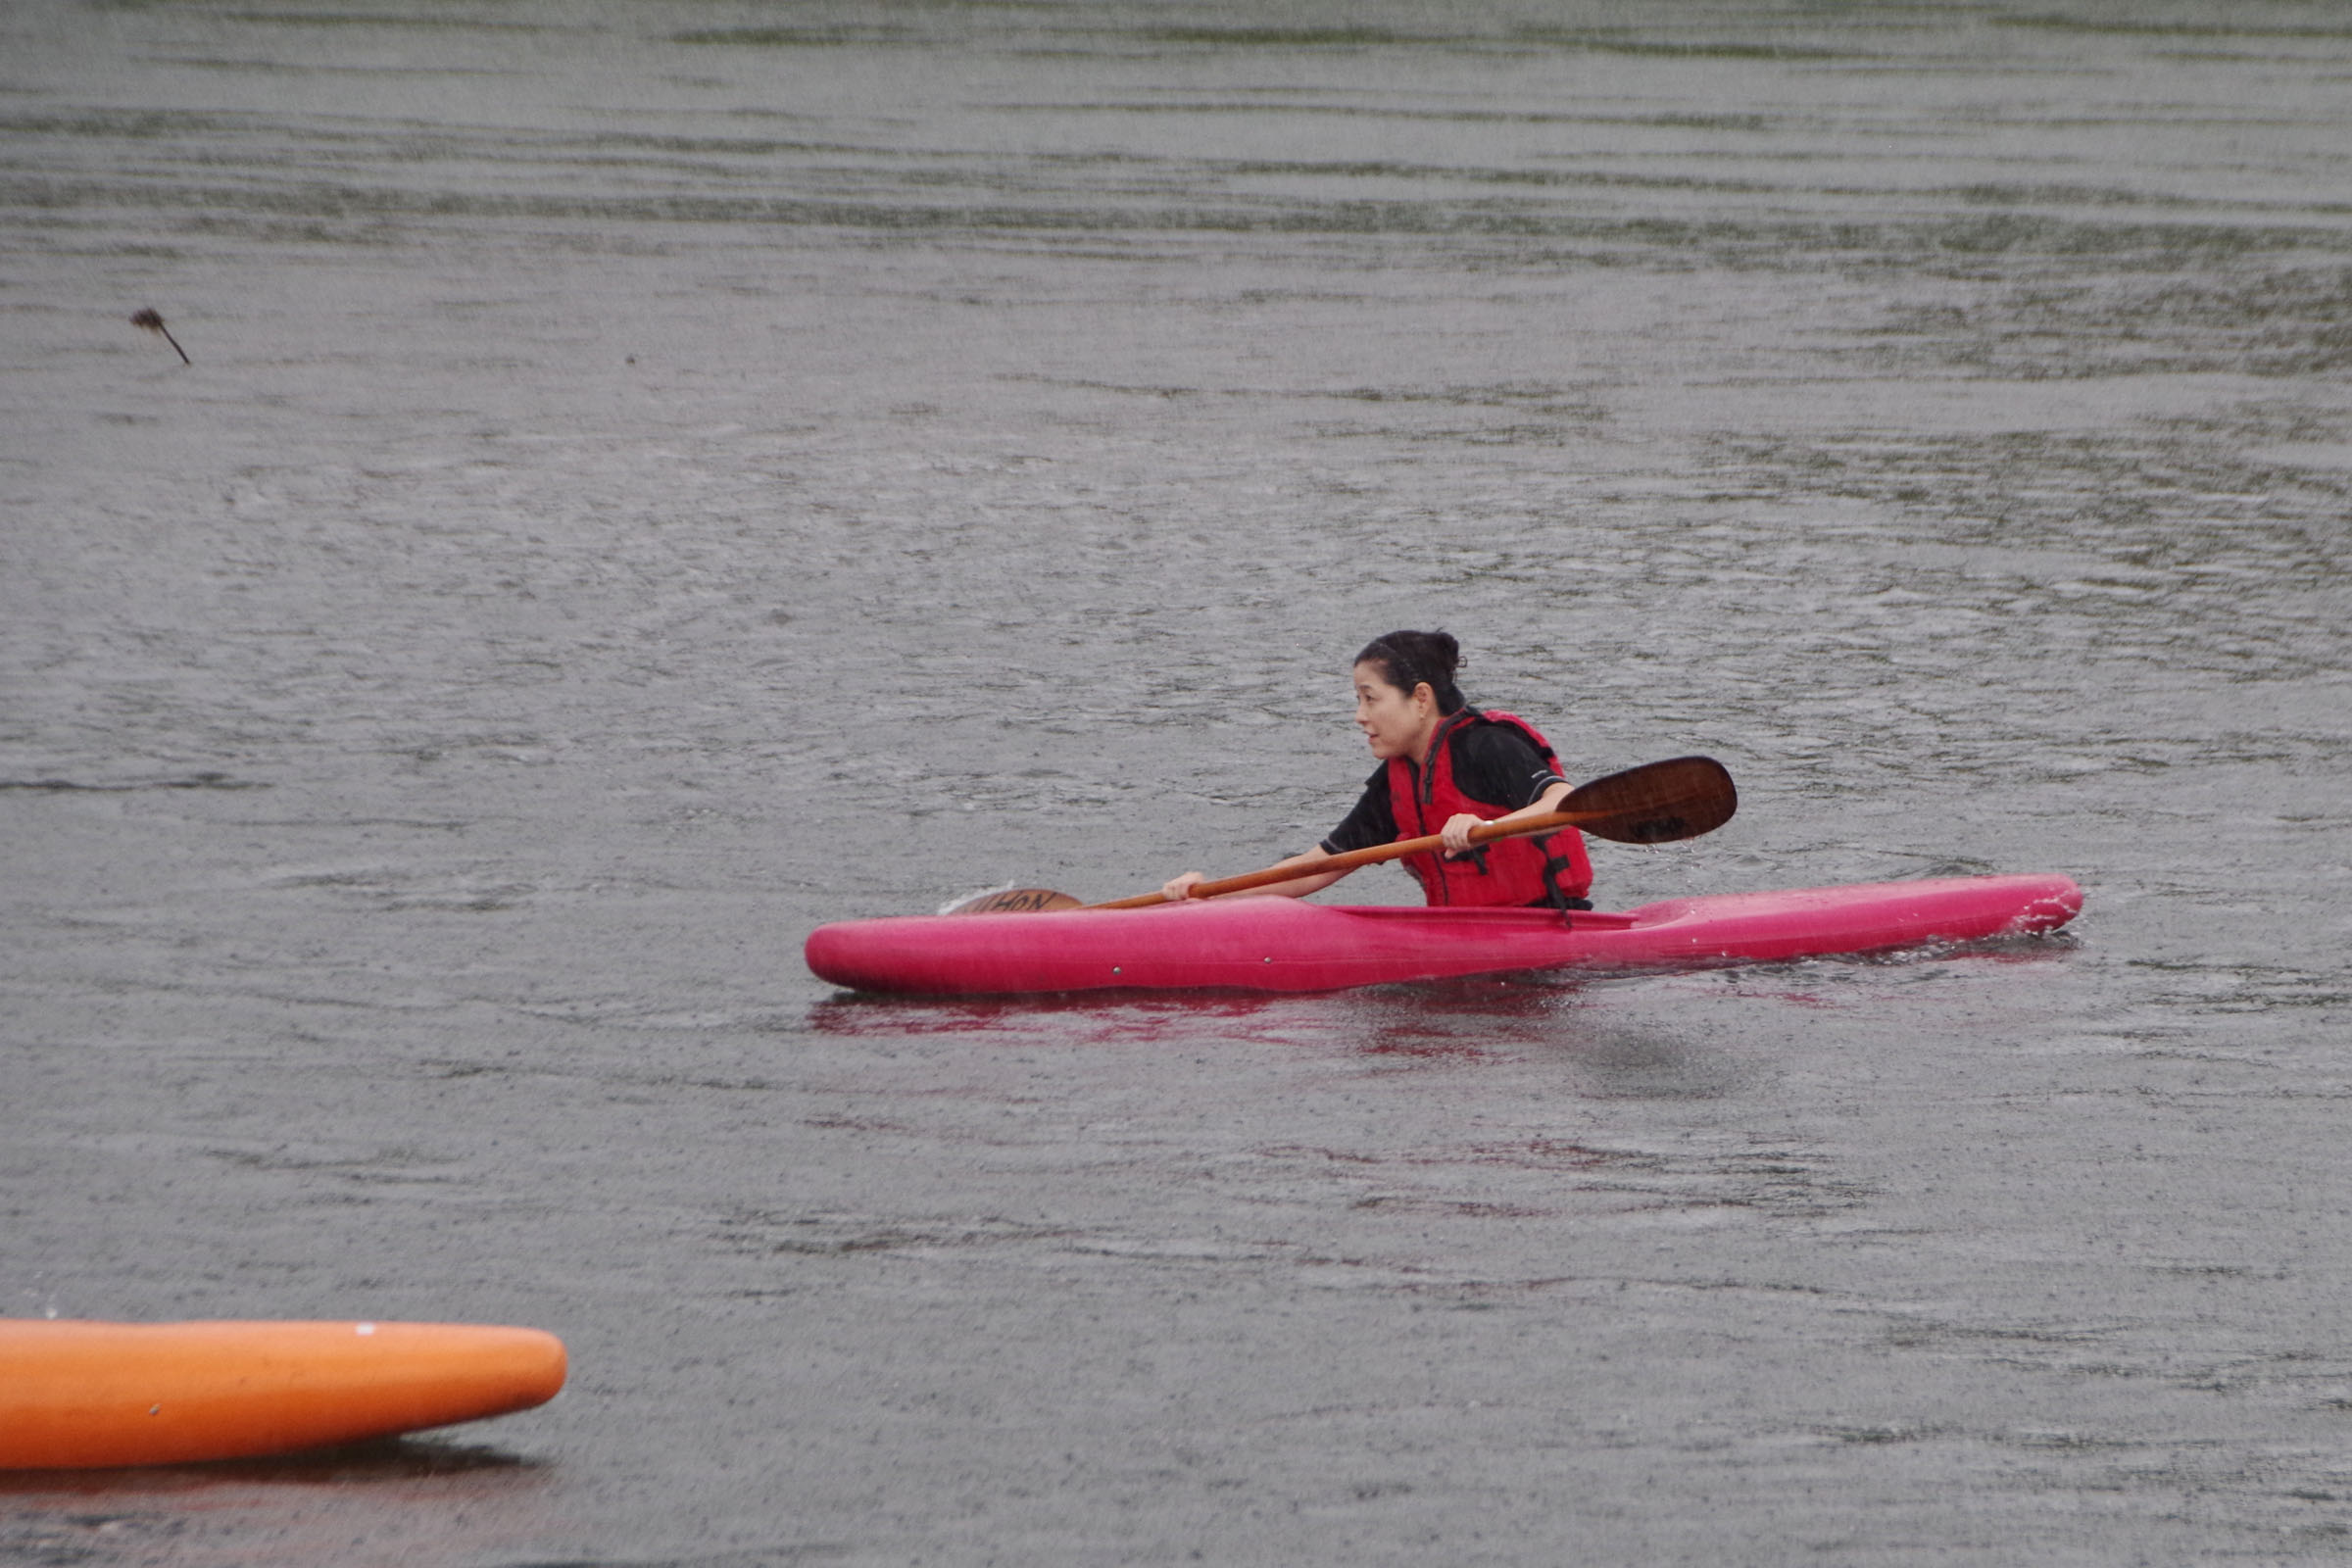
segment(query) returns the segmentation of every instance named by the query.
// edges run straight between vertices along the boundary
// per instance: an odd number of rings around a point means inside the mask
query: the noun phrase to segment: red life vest
[[[1442,852],[1406,856],[1402,862],[1422,885],[1429,906],[1523,906],[1563,900],[1583,900],[1593,876],[1581,833],[1571,828],[1545,835],[1499,839],[1476,847],[1461,858],[1447,859]],[[1438,833],[1452,816],[1465,812],[1490,820],[1508,814],[1514,807],[1477,800],[1462,793],[1454,784],[1451,742],[1465,724],[1501,723],[1520,732],[1556,772],[1558,757],[1534,726],[1508,712],[1464,708],[1442,722],[1433,739],[1426,767],[1417,770],[1406,759],[1391,758],[1387,764],[1390,797],[1399,842]]]

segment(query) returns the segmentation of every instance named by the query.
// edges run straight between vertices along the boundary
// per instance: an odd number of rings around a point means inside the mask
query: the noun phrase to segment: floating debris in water
[[[131,323],[135,326],[158,333],[177,351],[184,364],[193,364],[185,351],[170,333],[163,318],[158,312],[151,308],[140,309],[130,318]]]

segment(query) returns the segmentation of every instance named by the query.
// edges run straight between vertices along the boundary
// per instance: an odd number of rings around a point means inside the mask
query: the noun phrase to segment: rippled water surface
[[[378,1450],[281,1463],[0,1481],[0,1557],[42,1563],[2293,1563],[2352,1553],[2348,735],[2352,728],[2352,20],[2332,4],[1800,6],[1013,4],[604,6],[552,0],[23,0],[0,27],[0,1313],[95,1317],[404,1317],[534,1323],[567,1340],[573,1383],[544,1410]],[[1976,870],[2066,871],[2090,901],[2070,936],[2018,946],[1642,978],[1457,983],[1323,996],[931,1004],[840,997],[799,963],[808,930],[1020,882],[1104,898],[1274,859],[1336,822],[1368,763],[1347,717],[1346,660],[1375,632],[1436,623],[1463,637],[1473,697],[1535,716],[1581,776],[1696,750],[1733,768],[1740,816],[1691,845],[1595,851],[1603,902]],[[1385,869],[1325,898],[1404,901]],[[157,309],[192,363],[128,318]]]

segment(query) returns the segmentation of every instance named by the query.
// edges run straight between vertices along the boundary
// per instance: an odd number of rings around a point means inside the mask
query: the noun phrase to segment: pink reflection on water
[[[878,1039],[957,1036],[1024,1045],[1179,1045],[1206,1038],[1283,1046],[1345,1044],[1374,1054],[1426,1059],[1475,1058],[1496,1044],[1541,1042],[1556,1037],[1566,1000],[1576,996],[1583,981],[1551,976],[1503,975],[1438,980],[1307,995],[1214,992],[1104,993],[989,999],[912,999],[842,995],[810,1005],[806,1026],[823,1036]]]

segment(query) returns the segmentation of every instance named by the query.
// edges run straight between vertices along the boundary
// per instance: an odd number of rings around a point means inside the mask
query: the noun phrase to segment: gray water
[[[2352,715],[2352,17],[2331,3],[1878,6],[1283,4],[600,5],[531,0],[16,0],[0,36],[0,1313],[102,1318],[379,1317],[532,1323],[570,1345],[572,1384],[539,1412],[322,1459],[0,1481],[0,1558],[44,1564],[2276,1563],[2352,1556],[2350,723]],[[2074,874],[2089,901],[2071,934],[2041,942],[1681,975],[1403,986],[1335,996],[930,1004],[839,997],[800,964],[808,929],[1022,883],[1102,899],[1265,863],[1328,830],[1368,766],[1348,717],[1348,658],[1375,632],[1442,623],[1465,641],[1473,699],[1534,716],[1581,775],[1704,751],[1740,780],[1741,814],[1690,845],[1595,849],[1601,902],[1995,869]],[[1395,869],[1362,872],[1325,900],[1406,902]],[[155,308],[194,363],[127,319]]]

